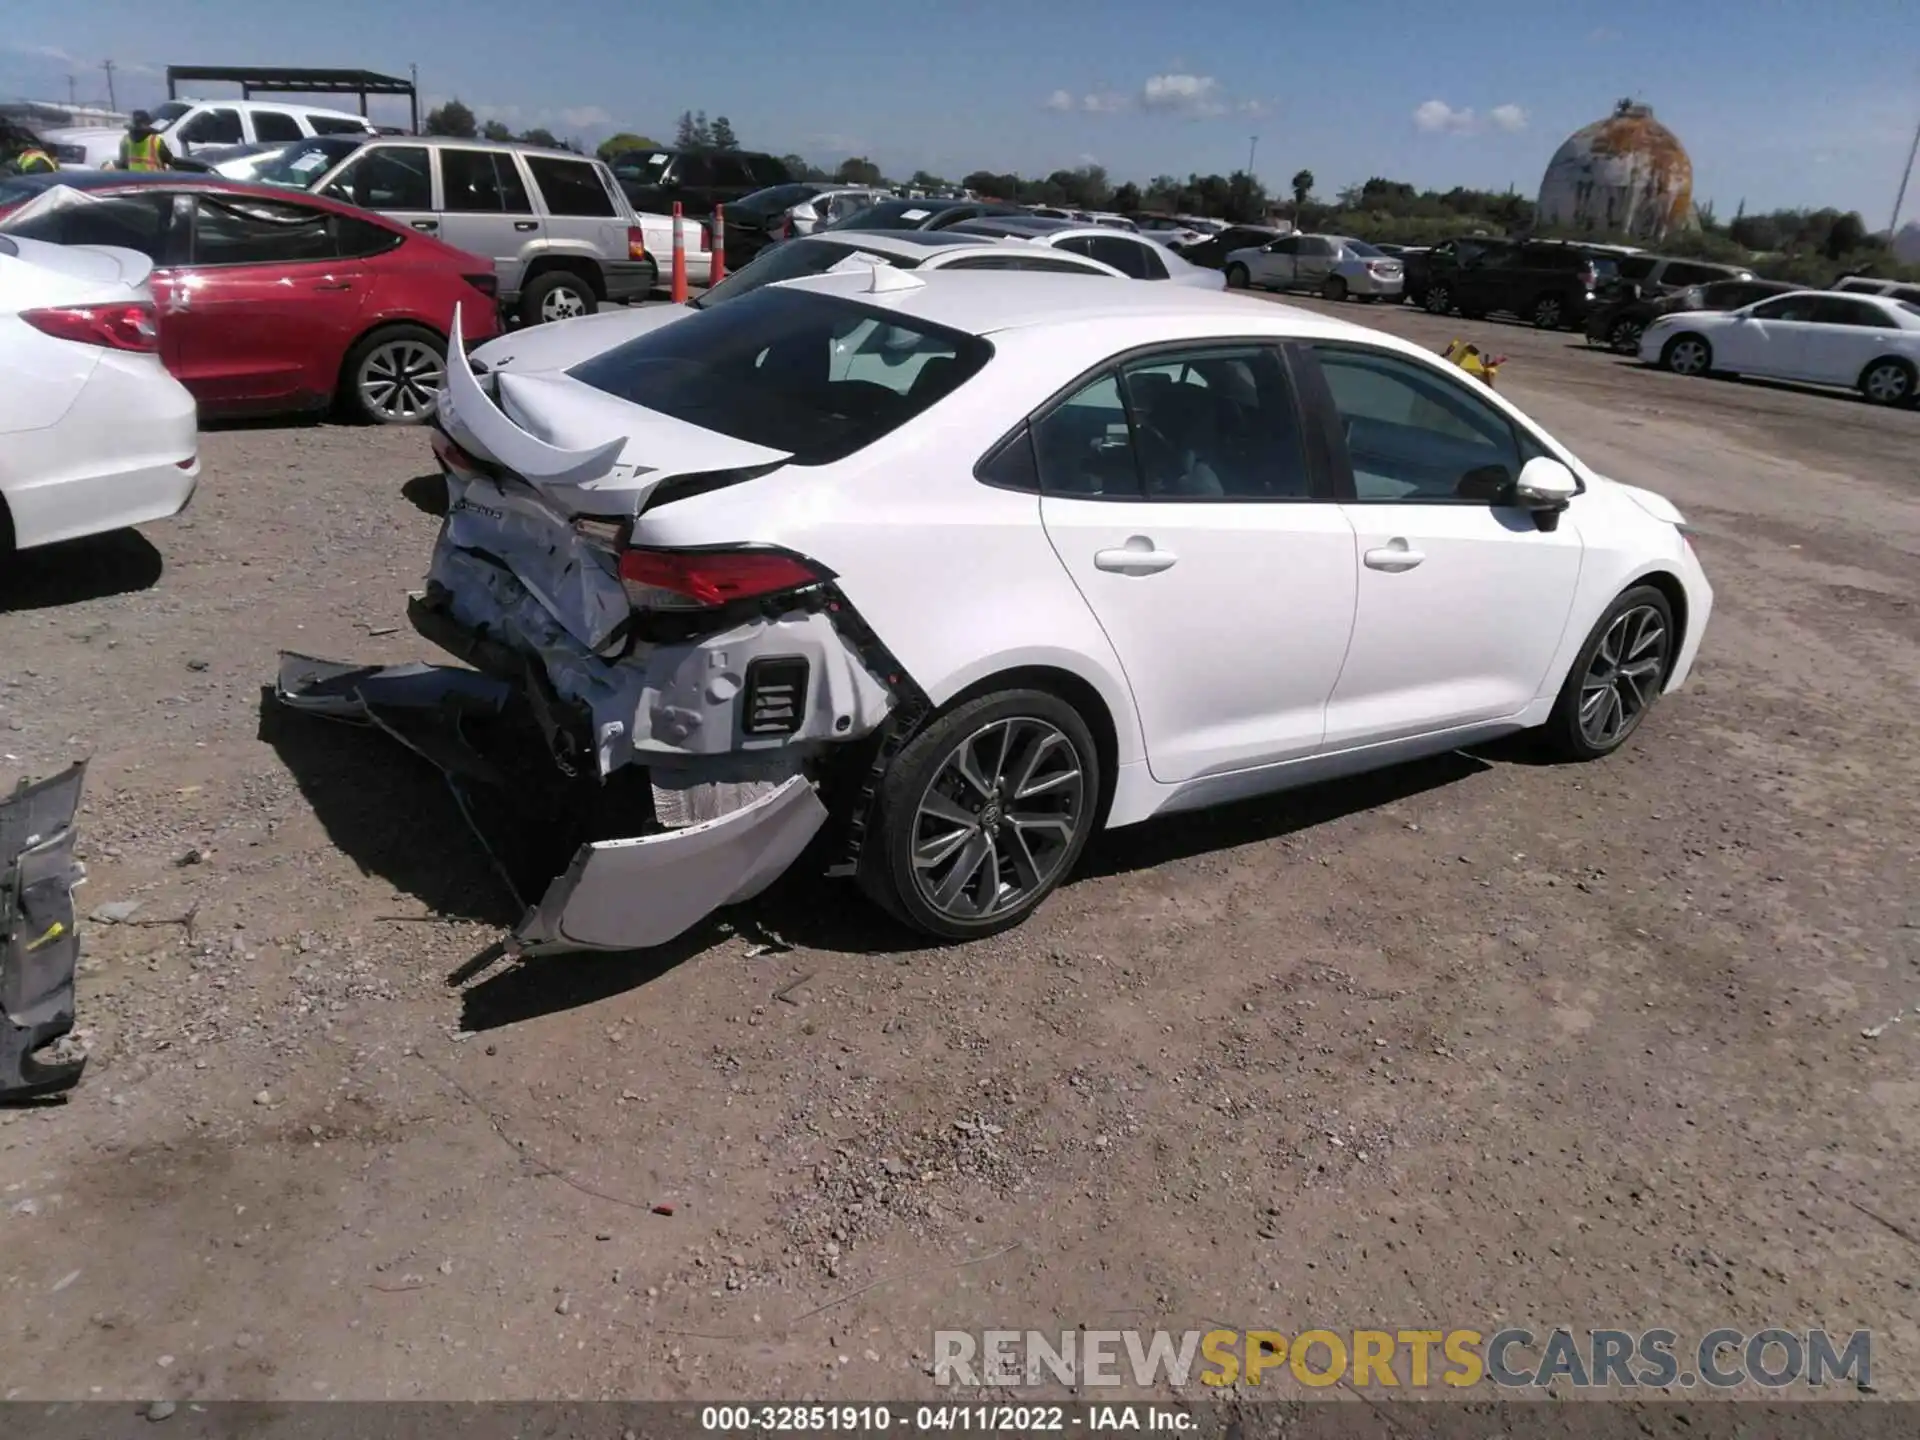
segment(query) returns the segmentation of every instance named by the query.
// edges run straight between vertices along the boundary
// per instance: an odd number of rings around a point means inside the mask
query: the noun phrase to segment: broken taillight
[[[444,431],[434,427],[430,433],[430,442],[435,455],[443,469],[462,479],[474,478],[485,474],[485,468],[482,463],[466,451]]]
[[[106,305],[40,308],[21,312],[19,318],[49,336],[67,341],[134,353],[156,353],[159,347],[159,333],[154,306],[147,303],[123,303]]]
[[[758,599],[805,588],[834,578],[831,572],[802,557],[774,547],[714,550],[675,550],[628,548],[619,555],[619,576],[635,609],[658,611],[686,611],[716,608],[740,601]]]

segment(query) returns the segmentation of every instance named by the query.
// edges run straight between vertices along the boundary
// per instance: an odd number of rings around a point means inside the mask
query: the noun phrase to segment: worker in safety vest
[[[0,120],[0,174],[28,174],[57,171],[58,165],[33,133],[22,126]]]
[[[163,139],[153,128],[151,115],[142,109],[132,113],[127,135],[121,141],[117,168],[133,171],[156,171],[170,168],[173,158]]]

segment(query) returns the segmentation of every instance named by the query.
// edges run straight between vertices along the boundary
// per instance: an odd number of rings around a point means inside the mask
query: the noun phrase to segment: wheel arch
[[[1676,632],[1674,643],[1669,647],[1665,672],[1662,677],[1663,689],[1666,681],[1670,678],[1690,635],[1690,620],[1688,596],[1684,585],[1676,574],[1668,570],[1655,568],[1647,571],[1624,584],[1616,595],[1636,586],[1643,585],[1656,589],[1667,600]]]
[[[1902,367],[1908,374],[1911,388],[1920,388],[1920,369],[1910,357],[1896,352],[1887,352],[1876,356],[1863,365],[1854,382],[1854,388],[1863,390],[1867,375],[1881,365],[1892,363]]]
[[[1032,689],[1048,692],[1072,706],[1085,722],[1093,738],[1100,767],[1100,787],[1095,809],[1095,828],[1102,827],[1113,796],[1120,759],[1120,734],[1111,705],[1098,687],[1082,675],[1056,664],[1024,663],[982,675],[941,701],[929,721],[981,696],[1005,690]]]
[[[522,296],[533,283],[546,275],[557,272],[570,272],[587,281],[598,301],[606,300],[606,288],[603,270],[596,259],[590,256],[568,252],[546,252],[531,260],[522,276],[519,289]]]

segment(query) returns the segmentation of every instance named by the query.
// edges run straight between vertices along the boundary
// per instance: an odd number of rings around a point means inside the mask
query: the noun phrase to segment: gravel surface
[[[183,520],[10,562],[0,577],[0,784],[89,756],[81,1023],[92,1066],[68,1102],[0,1112],[0,1395],[41,1398],[910,1396],[924,1393],[934,1328],[1471,1326],[1872,1327],[1878,1391],[1915,1398],[1920,894],[1916,887],[1920,676],[1920,413],[1882,413],[1835,394],[1649,374],[1562,336],[1351,305],[1341,310],[1439,347],[1456,334],[1512,355],[1500,384],[1600,469],[1668,493],[1692,518],[1719,603],[1693,683],[1606,764],[1553,769],[1506,748],[1113,834],[1023,930],[966,948],[920,949],[841,887],[809,881],[651,955],[548,960],[449,983],[515,916],[435,773],[381,738],[277,713],[262,701],[279,647],[376,662],[432,657],[402,618],[436,527],[430,454],[422,436],[299,423],[207,433],[203,492]]]

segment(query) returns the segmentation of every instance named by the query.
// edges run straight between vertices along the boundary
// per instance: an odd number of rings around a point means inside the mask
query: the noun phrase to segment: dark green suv
[[[1458,313],[1471,319],[1499,312],[1512,315],[1543,329],[1581,329],[1599,287],[1612,275],[1616,257],[1573,242],[1516,240],[1476,237],[1448,241],[1434,247],[1408,275],[1408,299],[1435,314]]]

